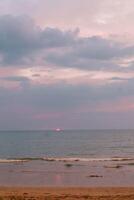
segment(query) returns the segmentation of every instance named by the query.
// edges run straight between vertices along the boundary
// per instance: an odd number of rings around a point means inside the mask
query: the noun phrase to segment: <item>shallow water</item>
[[[81,161],[75,162],[54,162],[38,161],[34,162],[32,161],[21,163],[0,163],[0,186],[47,186],[51,187],[56,186],[56,187],[61,186],[69,187],[71,186],[75,187],[81,186],[79,187],[104,186],[134,186],[134,166],[130,166],[126,163],[114,162],[106,161],[108,162],[79,162]],[[121,166],[120,168],[116,167],[119,165]]]

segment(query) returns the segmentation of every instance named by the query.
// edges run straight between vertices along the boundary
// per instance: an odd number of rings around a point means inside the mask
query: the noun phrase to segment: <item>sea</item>
[[[90,187],[95,186],[99,187],[106,186],[134,186],[134,130],[63,130],[57,129],[55,130],[33,131],[0,131],[0,186],[22,186],[69,187]]]
[[[94,159],[120,157],[125,158],[129,158],[134,156],[134,130],[57,130],[45,130],[43,131],[0,131],[0,159],[27,158],[84,158]]]

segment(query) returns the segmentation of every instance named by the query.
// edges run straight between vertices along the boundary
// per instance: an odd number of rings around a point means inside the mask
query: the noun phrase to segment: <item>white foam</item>
[[[111,157],[107,158],[108,157],[102,158],[87,158],[71,157],[45,157],[43,158],[24,158],[8,159],[0,159],[0,163],[19,163],[24,162],[37,161],[41,160],[39,161],[52,161],[61,162],[59,161],[64,162],[78,162],[76,161],[83,162],[97,162],[112,161],[130,161],[134,160],[134,158],[122,157],[115,157],[109,158]]]
[[[51,157],[47,157],[42,159],[45,161],[64,161],[62,162],[73,161],[71,162],[76,161],[86,162],[101,161],[127,161],[134,160],[134,158],[127,158],[123,157],[122,159],[122,157],[108,158],[71,158],[73,157],[69,158],[57,158]]]
[[[28,160],[19,159],[21,160],[17,159],[0,159],[0,163],[15,163],[22,162],[26,162]]]

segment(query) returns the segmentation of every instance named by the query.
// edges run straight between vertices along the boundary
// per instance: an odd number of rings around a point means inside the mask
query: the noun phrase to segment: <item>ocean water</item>
[[[116,157],[129,158],[133,157],[134,151],[134,130],[69,130],[60,131],[59,132],[53,131],[0,131],[0,159],[27,158],[83,158],[87,158],[91,159],[93,158],[97,159],[102,158],[111,158]]]
[[[5,186],[75,186],[134,186],[134,180],[134,130],[77,130],[73,131],[68,131],[0,131],[0,185]]]

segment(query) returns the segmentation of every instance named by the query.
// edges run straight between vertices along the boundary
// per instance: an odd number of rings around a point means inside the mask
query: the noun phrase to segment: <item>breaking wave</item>
[[[0,159],[0,163],[19,163],[23,162],[36,161],[42,161],[53,162],[51,161],[56,162],[101,162],[106,161],[104,162],[109,161],[134,161],[134,158],[128,157],[120,157],[104,158],[79,158],[75,157],[77,158],[71,157],[46,157],[40,158],[36,157],[38,158],[30,157],[27,157],[23,158],[12,158],[4,159]]]

